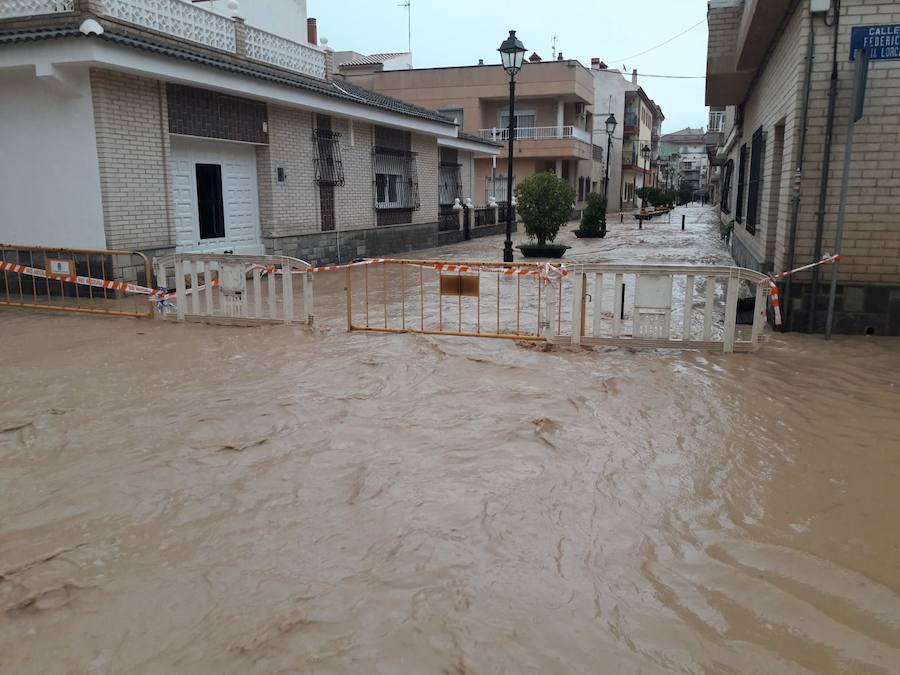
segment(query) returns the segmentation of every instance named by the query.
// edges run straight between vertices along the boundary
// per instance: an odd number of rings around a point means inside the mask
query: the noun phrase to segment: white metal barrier
[[[168,286],[174,280],[175,296],[175,315],[178,321],[197,320],[226,324],[297,323],[312,324],[314,315],[312,275],[306,271],[312,268],[305,260],[283,256],[268,256],[186,253],[163,257],[154,261],[158,285]],[[302,311],[298,313],[295,309],[295,289],[302,300]]]
[[[715,350],[728,353],[755,351],[764,339],[769,288],[766,275],[747,269],[735,267],[681,265],[677,266],[658,265],[577,264],[569,267],[568,292],[545,295],[546,309],[545,337],[552,343]],[[754,301],[752,325],[738,325],[737,319],[740,289],[742,283]],[[571,297],[571,310],[562,306]]]

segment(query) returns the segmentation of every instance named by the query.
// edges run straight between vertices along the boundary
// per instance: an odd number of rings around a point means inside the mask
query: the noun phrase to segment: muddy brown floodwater
[[[900,673],[900,340],[776,335],[758,354],[730,355],[667,351],[536,349],[505,341],[352,333],[341,330],[339,279],[317,281],[318,328],[234,328],[0,310],[0,673],[341,673],[418,674],[579,673]],[[724,254],[705,211],[694,210],[695,234],[616,227],[597,257],[636,256],[719,262]],[[446,257],[483,255],[497,238],[456,246]]]

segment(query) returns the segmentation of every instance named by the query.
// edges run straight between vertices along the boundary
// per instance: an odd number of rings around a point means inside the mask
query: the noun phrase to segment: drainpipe
[[[822,173],[818,203],[817,222],[814,255],[814,261],[822,258],[822,243],[824,231],[824,224],[827,193],[834,128],[838,78],[838,62],[837,58],[838,36],[840,17],[840,0],[835,0],[833,60],[830,84],[828,113],[827,117],[825,145],[823,156]],[[817,295],[819,279],[819,268],[815,267],[812,273],[812,282],[808,323],[808,333],[814,333]]]
[[[787,264],[784,269],[789,270],[794,268],[796,244],[796,236],[800,205],[802,173],[805,156],[806,144],[808,129],[808,114],[811,90],[815,42],[815,17],[810,13],[810,27],[808,40],[807,63],[804,90],[804,95],[801,112],[801,134],[799,154],[795,176],[794,191],[792,197],[792,205],[789,234],[789,240]],[[783,297],[785,317],[783,329],[786,332],[791,330],[791,308],[792,276],[787,276]]]

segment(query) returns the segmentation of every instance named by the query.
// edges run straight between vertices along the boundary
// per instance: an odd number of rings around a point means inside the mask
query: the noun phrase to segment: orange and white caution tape
[[[123,281],[114,281],[94,278],[77,275],[48,275],[45,269],[31,267],[9,262],[0,262],[0,271],[7,271],[50,280],[59,280],[64,282],[129,293],[149,295],[156,295],[162,292],[150,288]]]
[[[440,272],[475,273],[483,272],[500,274],[504,276],[537,276],[546,282],[551,282],[559,278],[567,276],[568,272],[564,265],[555,266],[549,263],[544,263],[536,268],[518,266],[502,267],[475,264],[471,265],[455,263],[418,264],[413,261],[402,261],[406,266],[433,269]],[[323,266],[292,270],[292,274],[303,274],[336,271],[353,267],[400,262],[390,259],[377,258],[344,264]],[[269,274],[283,274],[282,268],[271,266],[255,265],[254,268],[264,271]]]
[[[765,279],[761,280],[759,284],[767,284],[770,288],[770,296],[772,303],[775,326],[782,326],[782,320],[779,295],[777,286],[775,281],[803,271],[811,269],[821,265],[838,263],[841,259],[841,254],[832,255],[826,254],[819,261],[776,274],[770,275]]]
[[[772,304],[774,317],[774,322],[776,326],[782,326],[782,319],[780,307],[780,303],[777,285],[772,280],[770,283],[770,296]]]
[[[840,254],[832,255],[826,254],[819,261],[812,263],[787,271],[770,276],[770,279],[777,280],[825,264],[832,264],[840,261],[842,257]]]

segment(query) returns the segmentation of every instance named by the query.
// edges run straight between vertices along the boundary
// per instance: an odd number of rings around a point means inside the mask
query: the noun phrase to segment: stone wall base
[[[436,223],[398,225],[345,231],[341,230],[279,237],[263,236],[263,243],[267,254],[292,256],[305,260],[315,266],[346,263],[357,259],[401,254],[418,249],[431,248],[440,245],[438,227]]]
[[[833,330],[834,334],[862,334],[900,336],[900,285],[849,283],[837,285]],[[808,332],[808,324],[811,307],[811,282],[801,283],[794,282],[792,286],[788,329],[797,332]],[[824,333],[828,306],[829,286],[828,282],[820,283],[817,295],[813,333]],[[780,282],[779,287],[783,298],[784,282]],[[824,274],[828,276],[827,266]]]
[[[755,253],[750,250],[741,240],[736,234],[732,234],[730,242],[731,254],[738,266],[760,272],[766,273],[766,263],[758,259]],[[742,225],[736,223],[735,228],[742,227]]]

